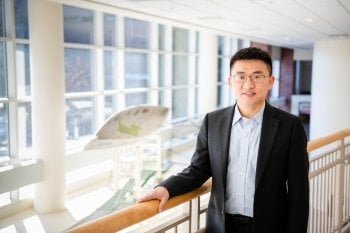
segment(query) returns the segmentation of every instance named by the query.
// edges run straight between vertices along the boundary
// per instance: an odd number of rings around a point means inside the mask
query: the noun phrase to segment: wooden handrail
[[[123,209],[114,213],[109,214],[100,218],[81,225],[77,226],[66,231],[68,233],[97,233],[95,232],[112,233],[124,229],[132,225],[136,224],[157,214],[158,210],[159,200],[152,200],[146,202],[138,203]],[[169,199],[165,206],[165,210],[170,209],[178,205],[186,202],[206,193],[210,192],[211,188],[211,180],[209,180],[201,187],[191,192]],[[317,149],[341,139],[350,136],[350,129],[346,129],[336,133],[328,135],[324,137],[317,139],[308,142],[307,148],[308,152],[310,152]]]
[[[320,148],[328,144],[332,143],[348,136],[350,136],[350,128],[348,129],[342,130],[332,134],[316,139],[308,142],[307,149],[308,152],[310,152]]]
[[[159,200],[152,200],[147,202],[137,203],[114,213],[109,214],[100,218],[81,225],[77,226],[66,231],[68,233],[94,233],[98,232],[105,233],[114,233],[127,227],[136,224],[157,214],[158,212]],[[211,180],[208,180],[204,185],[197,189],[188,193],[181,195],[175,197],[168,200],[165,206],[164,210],[170,209],[176,206],[186,202],[192,199],[200,196],[211,191]]]

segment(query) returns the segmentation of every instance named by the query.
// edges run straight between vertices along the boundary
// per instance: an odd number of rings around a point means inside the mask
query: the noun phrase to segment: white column
[[[39,212],[51,212],[63,209],[65,208],[65,198],[66,194],[65,181],[64,156],[65,152],[65,114],[64,93],[63,34],[62,5],[46,0],[29,0],[30,37],[31,47],[30,46],[32,87],[33,135],[33,146],[37,159],[43,160],[43,181],[36,184],[36,192],[34,200],[34,209]]]
[[[346,128],[349,128],[350,124],[350,55],[350,39],[340,39],[338,40],[333,40],[316,42],[314,46],[312,84],[310,130],[310,139],[315,139]]]
[[[199,113],[206,113],[216,109],[217,105],[217,43],[217,35],[213,33],[201,31],[200,34],[200,45],[199,50],[200,54],[199,63]]]

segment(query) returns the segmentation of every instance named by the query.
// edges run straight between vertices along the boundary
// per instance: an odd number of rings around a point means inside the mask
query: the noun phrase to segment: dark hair
[[[230,70],[235,62],[239,60],[251,60],[255,59],[256,60],[260,60],[264,62],[268,67],[270,75],[272,74],[272,61],[270,55],[266,52],[259,48],[253,47],[247,47],[249,48],[244,48],[236,52],[232,57],[230,61]]]

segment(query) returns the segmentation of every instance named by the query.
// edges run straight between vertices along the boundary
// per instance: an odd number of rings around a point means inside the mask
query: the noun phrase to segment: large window
[[[0,0],[0,167],[9,165],[33,158],[32,149],[32,137],[31,88],[30,65],[30,53],[28,15],[28,4],[27,0]],[[19,188],[11,191],[0,194],[0,206],[6,205],[24,198]]]
[[[172,113],[171,120],[177,120],[193,116],[198,113],[198,61],[199,57],[198,44],[199,33],[191,30],[148,22],[140,19],[135,19],[73,6],[63,5],[64,40],[66,135],[68,148],[75,143],[80,147],[85,144],[76,142],[85,142],[90,139],[102,122],[112,114],[129,106],[141,104],[163,105],[170,108]],[[24,0],[0,0],[0,137],[0,156],[4,157],[25,159],[32,157],[32,119],[29,28],[28,11],[28,2]]]
[[[172,33],[172,49],[173,53],[172,58],[172,107],[172,119],[174,120],[188,117],[196,114],[198,110],[198,67],[198,37],[199,37],[198,33],[179,28],[173,28]]]
[[[95,132],[97,123],[97,117],[96,113],[97,109],[96,102],[98,85],[96,71],[100,67],[97,67],[97,39],[95,34],[96,30],[96,15],[94,11],[70,6],[64,6],[63,10],[64,24],[64,40],[65,44],[64,53],[65,74],[66,110],[66,128],[67,150],[73,149],[77,146],[82,146],[78,142],[82,140],[84,141]],[[108,33],[113,31],[114,17],[99,15],[105,24],[104,28],[106,32],[104,35],[108,44],[113,44],[113,36],[108,37]],[[111,71],[107,69],[105,75],[105,79],[112,83],[111,76]],[[106,68],[108,68],[108,64],[105,64]],[[108,58],[109,53],[106,52]],[[104,25],[98,25],[101,27]]]
[[[125,18],[124,24],[125,34],[125,47],[126,47],[124,55],[124,81],[126,93],[125,96],[125,107],[128,107],[134,105],[146,104],[150,103],[149,95],[150,79],[149,71],[150,63],[149,55],[150,51],[150,23],[145,21],[134,19],[129,18]]]
[[[198,47],[199,33],[190,30],[157,24],[138,19],[120,16],[102,12],[65,5],[63,9],[64,23],[65,86],[66,110],[66,129],[67,149],[81,147],[86,141],[90,140],[97,128],[101,126],[104,120],[113,114],[130,106],[143,104],[162,105],[170,108],[172,113],[171,119],[175,121],[196,115],[198,111],[198,62],[199,56]]]
[[[30,55],[28,17],[28,4],[26,0],[17,0],[9,1],[1,0],[0,3],[0,157],[9,159],[1,159],[7,163],[11,163],[11,159],[26,159],[32,157],[31,149],[32,145],[31,110],[31,103],[30,99],[31,91],[30,64]]]

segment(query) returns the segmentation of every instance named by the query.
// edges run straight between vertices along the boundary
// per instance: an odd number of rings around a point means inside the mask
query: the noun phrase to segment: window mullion
[[[95,32],[96,50],[96,54],[95,52],[96,57],[94,63],[93,63],[95,67],[95,80],[97,93],[98,93],[96,98],[97,103],[96,104],[96,119],[95,123],[98,127],[99,126],[103,123],[104,119],[104,107],[105,105],[104,100],[105,102],[104,95],[104,85],[105,87],[104,80],[104,64],[103,57],[104,59],[103,52],[104,37],[103,24],[103,13],[101,12],[95,12]]]
[[[15,46],[15,42],[7,42],[7,67],[8,73],[7,77],[8,85],[8,90],[9,106],[8,113],[9,121],[8,119],[9,129],[9,154],[12,159],[16,159],[19,157],[18,132],[18,109],[17,86],[16,63]]]
[[[6,9],[10,9],[6,16],[7,22],[7,31],[6,29],[7,37],[9,34],[10,41],[6,42],[7,75],[8,91],[8,137],[9,155],[12,163],[19,158],[18,130],[18,109],[17,86],[16,63],[16,44],[14,14],[14,1],[5,1],[7,5],[6,4]],[[19,190],[17,189],[10,192],[10,198],[11,202],[17,202],[19,199]]]
[[[117,82],[118,86],[117,87],[120,92],[117,99],[117,111],[121,111],[120,110],[125,108],[125,91],[124,93],[125,85],[125,76],[124,65],[125,45],[125,35],[124,30],[125,32],[124,21],[124,17],[118,16],[117,21],[117,49],[118,47],[117,54]]]
[[[159,43],[158,36],[158,24],[154,23],[151,23],[150,36],[150,48],[149,67],[150,87],[150,103],[153,104],[157,105],[158,104],[159,86],[158,80],[159,80],[158,74],[159,66],[159,61],[158,63],[159,57],[159,52],[158,47],[159,49],[158,41]]]

